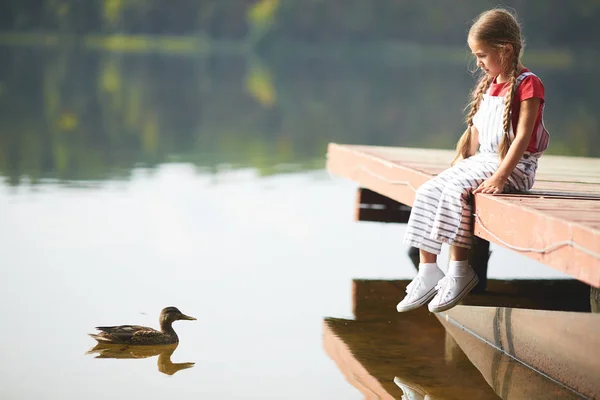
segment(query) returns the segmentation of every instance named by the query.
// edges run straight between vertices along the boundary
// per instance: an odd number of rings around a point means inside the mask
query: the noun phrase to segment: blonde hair
[[[501,160],[505,157],[510,146],[510,112],[515,90],[515,85],[517,78],[519,62],[524,45],[519,24],[515,16],[505,9],[493,9],[482,13],[475,20],[469,31],[468,37],[488,45],[499,50],[503,69],[510,76],[508,92],[506,96],[505,107],[503,117],[503,127],[504,135],[499,147],[499,155]],[[470,109],[465,118],[467,128],[459,140],[456,147],[457,154],[454,161],[460,157],[465,158],[469,157],[472,135],[473,118],[479,108],[483,95],[489,88],[493,80],[489,75],[483,74],[472,93],[471,100],[465,109]],[[511,57],[506,57],[505,48],[509,43],[512,47]]]

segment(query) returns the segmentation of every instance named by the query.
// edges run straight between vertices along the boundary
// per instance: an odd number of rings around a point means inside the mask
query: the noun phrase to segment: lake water
[[[0,176],[1,332],[0,399],[124,398],[295,399],[359,399],[363,396],[347,382],[322,347],[323,317],[352,317],[352,279],[409,279],[415,274],[402,241],[405,226],[353,222],[355,184],[328,175],[324,169],[327,142],[337,142],[450,148],[460,128],[461,110],[470,82],[464,65],[441,67],[429,74],[413,66],[413,85],[405,74],[394,74],[394,66],[365,68],[313,62],[274,67],[239,58],[203,59],[4,47],[0,61]],[[86,335],[99,325],[137,324],[157,327],[160,309],[172,305],[199,320],[174,323],[181,342],[171,357],[173,363],[195,362],[194,366],[167,376],[158,370],[156,357],[140,359],[97,359],[86,353],[96,342]],[[555,153],[599,155],[585,143],[596,143],[592,92],[567,114],[548,116],[549,124],[557,128],[579,115],[590,130],[588,135],[557,135]],[[527,258],[492,245],[489,277],[565,277]],[[411,110],[432,110],[435,118],[412,114]],[[447,80],[447,72],[456,72],[461,79]],[[548,70],[548,76],[567,72]]]

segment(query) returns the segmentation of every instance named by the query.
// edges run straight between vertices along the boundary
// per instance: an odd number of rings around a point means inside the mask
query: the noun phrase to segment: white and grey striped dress
[[[471,248],[472,232],[472,206],[470,202],[470,193],[484,181],[492,176],[499,166],[498,148],[503,135],[503,117],[505,96],[490,96],[489,91],[484,95],[477,113],[474,117],[473,122],[479,133],[480,153],[459,162],[422,185],[417,191],[407,228],[404,243],[435,254],[440,254],[442,243],[468,248]],[[535,153],[526,152],[508,179],[503,192],[527,191],[533,186],[538,159],[548,146],[548,133],[542,122],[535,136],[537,140]],[[534,74],[525,71],[517,79],[516,85],[520,84],[525,77]],[[515,136],[510,123],[510,130],[511,140]]]

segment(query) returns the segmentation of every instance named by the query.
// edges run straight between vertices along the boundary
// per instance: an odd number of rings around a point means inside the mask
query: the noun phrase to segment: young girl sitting
[[[404,241],[408,245],[419,248],[420,262],[418,274],[406,288],[407,295],[397,306],[398,312],[409,311],[427,303],[430,312],[441,312],[454,306],[478,284],[478,278],[467,261],[472,238],[471,218],[473,210],[469,199],[471,194],[494,194],[529,190],[533,185],[538,159],[547,148],[549,135],[543,124],[544,88],[539,78],[524,67],[520,60],[523,46],[519,24],[511,13],[501,8],[483,12],[475,21],[468,34],[468,44],[483,74],[473,92],[466,121],[468,127],[457,144],[457,153],[451,167],[422,185],[417,191]],[[450,244],[450,261],[446,275],[436,266],[443,242]]]

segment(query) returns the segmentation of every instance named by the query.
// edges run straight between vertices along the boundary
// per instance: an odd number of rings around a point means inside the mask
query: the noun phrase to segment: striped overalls
[[[499,166],[498,148],[503,135],[503,115],[505,104],[505,96],[490,96],[488,91],[483,97],[479,109],[472,120],[479,133],[479,153],[459,162],[422,185],[417,191],[403,243],[440,255],[442,243],[468,248],[471,248],[472,230],[472,206],[469,200],[472,191],[488,178],[492,176]],[[549,135],[543,124],[543,120],[535,133],[536,142],[536,153],[526,152],[508,178],[503,192],[527,191],[533,186],[538,158],[547,148]],[[525,72],[517,78],[515,89],[525,77],[533,73]],[[510,138],[514,139],[512,124],[510,122]]]

